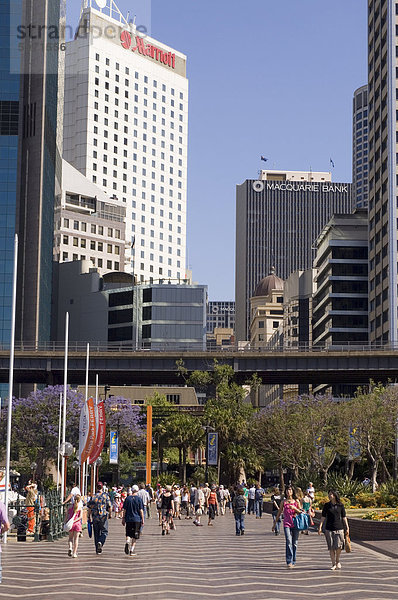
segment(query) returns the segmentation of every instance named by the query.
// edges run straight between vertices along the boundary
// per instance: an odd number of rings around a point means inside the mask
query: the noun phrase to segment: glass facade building
[[[10,32],[11,23],[21,18],[21,0],[0,0],[0,11],[2,22],[0,29],[0,173],[0,209],[1,213],[0,226],[0,344],[10,343],[11,329],[12,282],[17,189],[18,139],[20,74],[12,72],[11,65],[15,58],[16,48],[12,48],[10,42],[11,37]]]
[[[108,342],[133,344],[138,348],[165,350],[169,349],[188,350],[206,350],[206,342],[207,285],[177,285],[164,283],[143,285],[106,292],[109,296],[108,305]]]

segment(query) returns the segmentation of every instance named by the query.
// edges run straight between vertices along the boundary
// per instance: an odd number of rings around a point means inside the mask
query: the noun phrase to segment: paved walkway
[[[95,555],[93,541],[84,536],[80,543],[78,559],[67,557],[67,541],[32,543],[9,542],[3,553],[3,583],[0,587],[0,599],[41,600],[84,600],[125,598],[144,600],[148,599],[199,600],[221,599],[236,600],[247,597],[251,600],[295,600],[300,599],[363,600],[398,599],[398,564],[396,560],[381,555],[353,543],[353,553],[342,555],[342,570],[331,572],[325,539],[312,532],[309,536],[300,536],[296,569],[288,570],[284,562],[284,538],[271,535],[271,519],[266,514],[260,521],[251,516],[246,516],[246,534],[242,537],[235,537],[233,518],[228,515],[216,519],[214,527],[196,527],[188,520],[177,521],[177,530],[162,538],[155,518],[146,523],[144,535],[137,545],[137,558],[124,555],[124,529],[119,521],[111,520],[109,536],[102,555]]]

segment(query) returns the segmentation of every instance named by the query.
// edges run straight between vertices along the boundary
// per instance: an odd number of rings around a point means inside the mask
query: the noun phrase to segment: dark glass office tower
[[[11,331],[11,318],[12,284],[14,237],[15,233],[15,217],[17,197],[18,128],[19,112],[20,75],[11,68],[12,62],[18,64],[17,43],[11,44],[10,25],[21,19],[22,0],[0,0],[0,12],[2,23],[0,30],[0,216],[0,343],[9,343]]]
[[[18,270],[17,339],[34,342],[50,340],[54,214],[54,205],[61,193],[62,157],[64,54],[62,49],[65,13],[64,0],[23,0],[22,20],[24,37],[21,42],[20,134],[16,225],[20,242],[20,255]]]
[[[238,341],[247,340],[249,335],[250,313],[250,300],[260,280],[274,267],[277,275],[285,280],[295,271],[311,268],[315,254],[314,247],[315,241],[333,214],[337,213],[342,214],[351,212],[352,202],[351,184],[331,182],[331,173],[296,172],[284,171],[262,171],[260,181],[247,180],[242,184],[237,186],[236,209],[236,278],[235,283],[236,297],[236,336]]]
[[[368,86],[364,85],[354,92],[353,103],[353,208],[367,208],[368,204]]]

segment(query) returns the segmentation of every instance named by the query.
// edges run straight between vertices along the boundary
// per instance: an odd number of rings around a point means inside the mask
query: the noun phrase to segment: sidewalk
[[[177,521],[177,529],[166,536],[161,536],[161,530],[155,517],[145,523],[144,534],[137,544],[135,557],[126,556],[124,552],[125,536],[121,521],[113,519],[110,523],[110,532],[102,554],[96,556],[93,540],[84,535],[80,542],[77,560],[67,557],[67,540],[37,543],[12,543],[3,548],[3,583],[0,587],[0,600],[114,600],[116,596],[131,600],[160,600],[171,597],[175,600],[241,600],[245,597],[255,600],[342,600],[379,600],[383,598],[398,600],[398,574],[396,561],[353,543],[353,552],[342,556],[342,571],[332,571],[324,537],[312,532],[299,537],[296,568],[288,570],[285,563],[285,542],[283,534],[277,537],[271,533],[272,519],[267,514],[260,520],[250,515],[245,518],[246,531],[244,536],[235,536],[234,518],[230,515],[216,518],[214,527],[208,527],[206,518],[202,517],[203,528],[194,526],[190,520]]]
[[[366,541],[357,541],[356,539],[355,543],[363,546],[381,554],[389,557],[394,559],[398,559],[398,540],[388,540]]]

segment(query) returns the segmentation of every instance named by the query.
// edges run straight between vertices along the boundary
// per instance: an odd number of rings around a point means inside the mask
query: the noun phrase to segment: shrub
[[[343,476],[335,473],[331,473],[328,477],[327,482],[327,489],[334,489],[339,492],[340,496],[346,496],[352,500],[356,495],[364,491],[365,489],[362,483],[357,480],[350,480],[347,475]]]
[[[365,492],[361,492],[361,493],[355,495],[355,503],[360,507],[365,508],[372,507],[376,507],[377,505],[377,500],[374,494]]]

